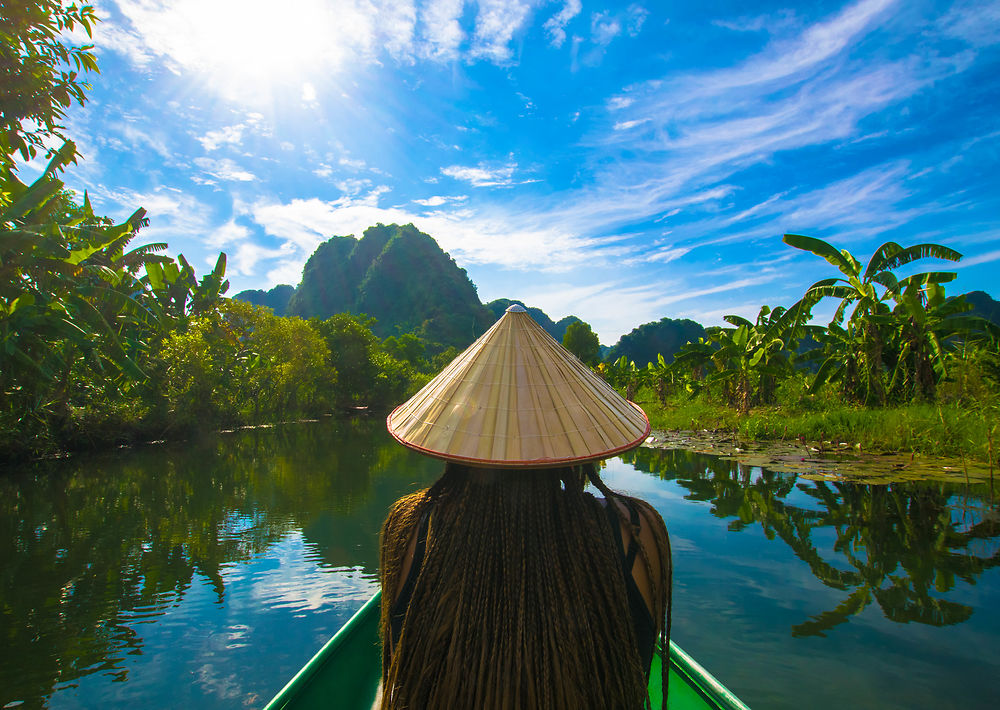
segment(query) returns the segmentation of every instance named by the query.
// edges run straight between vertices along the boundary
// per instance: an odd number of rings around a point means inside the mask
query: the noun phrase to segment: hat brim
[[[651,425],[647,419],[645,431],[632,442],[604,451],[576,457],[530,459],[520,460],[495,460],[462,456],[437,451],[414,444],[397,435],[390,424],[392,417],[405,405],[400,405],[389,414],[386,420],[389,433],[397,442],[414,451],[430,457],[445,461],[450,461],[476,467],[495,468],[549,468],[569,466],[604,460],[638,447],[644,442],[651,432]],[[631,405],[645,416],[641,407],[633,402],[626,400]]]

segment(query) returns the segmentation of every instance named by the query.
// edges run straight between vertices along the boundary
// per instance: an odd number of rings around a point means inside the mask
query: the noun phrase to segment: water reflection
[[[970,619],[973,607],[946,599],[958,579],[973,585],[984,571],[1000,564],[1000,519],[987,484],[968,485],[964,482],[907,482],[882,485],[799,480],[795,474],[778,473],[692,452],[640,449],[621,458],[639,470],[673,482],[688,491],[687,499],[710,503],[713,516],[729,521],[729,529],[735,533],[753,524],[759,525],[768,540],[782,540],[825,586],[845,592],[841,603],[791,627],[792,636],[822,636],[874,603],[888,620],[903,623],[913,622],[935,626],[954,625]]]
[[[358,419],[233,433],[177,446],[152,447],[72,462],[50,462],[0,477],[0,639],[0,707],[19,699],[33,705],[57,688],[73,688],[79,678],[99,672],[121,681],[128,676],[121,659],[143,653],[145,624],[160,619],[199,586],[209,586],[209,604],[226,605],[227,589],[247,563],[257,561],[253,579],[268,605],[292,604],[307,609],[347,595],[348,590],[319,577],[324,569],[346,570],[346,576],[374,577],[377,565],[377,533],[388,505],[404,492],[436,475],[441,465],[416,460],[376,432],[385,426],[378,420]],[[304,550],[287,551],[297,561],[304,556],[309,572],[289,578],[290,559],[282,567],[281,542],[299,531]],[[241,645],[245,630],[229,629],[227,644]]]
[[[22,700],[26,707],[72,708],[146,706],[233,708],[262,705],[352,613],[375,588],[378,530],[391,501],[435,479],[442,465],[392,443],[379,419],[352,419],[238,432],[177,445],[157,446],[51,463],[0,476],[0,705]],[[843,707],[840,684],[878,688],[878,703],[858,702],[861,707],[939,707],[948,687],[960,682],[967,707],[994,696],[992,648],[1000,631],[997,576],[1000,525],[986,488],[938,482],[876,485],[822,483],[680,451],[641,450],[610,466],[609,476],[641,483],[671,521],[677,542],[676,638],[752,704],[761,707],[798,707],[794,689],[811,694],[810,707]],[[812,669],[821,666],[840,681],[818,698]],[[788,579],[801,566],[808,584]],[[906,667],[905,681],[890,675]]]

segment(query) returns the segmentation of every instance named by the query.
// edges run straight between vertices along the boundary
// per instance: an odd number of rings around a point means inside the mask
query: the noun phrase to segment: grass
[[[654,430],[714,430],[735,431],[742,441],[793,440],[846,442],[872,453],[911,453],[996,463],[996,447],[1000,442],[1000,403],[991,398],[978,402],[920,403],[881,408],[865,408],[847,404],[833,397],[818,399],[799,397],[779,397],[779,405],[755,408],[744,416],[726,405],[703,396],[693,399],[683,395],[676,395],[661,406],[652,392],[641,390],[636,400],[646,411]]]

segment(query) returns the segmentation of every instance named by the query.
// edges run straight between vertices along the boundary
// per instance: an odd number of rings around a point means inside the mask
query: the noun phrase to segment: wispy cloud
[[[459,56],[460,47],[465,38],[465,34],[460,25],[460,21],[463,10],[464,0],[431,0],[424,5],[421,14],[424,44],[423,53],[433,59],[451,60]]]
[[[415,203],[427,207],[436,207],[451,203],[461,202],[468,199],[467,195],[449,196],[444,196],[437,195],[424,199],[416,199],[412,201]]]
[[[257,177],[252,173],[244,169],[228,158],[218,159],[218,160],[205,157],[198,157],[193,162],[206,174],[221,181],[248,182],[257,180]]]
[[[581,0],[566,0],[562,9],[546,21],[543,26],[549,38],[551,46],[558,48],[562,46],[566,38],[565,28],[569,22],[581,12],[582,8]]]
[[[966,268],[996,261],[1000,261],[1000,249],[998,249],[974,256],[963,260],[957,264],[949,266],[949,269],[955,269]]]
[[[442,168],[440,173],[458,180],[467,182],[474,187],[484,187],[497,186],[504,187],[516,184],[513,178],[514,173],[517,168],[517,163],[511,163],[495,167],[490,167],[482,163],[475,167],[454,165]]]
[[[502,64],[509,62],[513,55],[511,42],[515,34],[522,28],[530,14],[530,7],[528,3],[517,0],[480,0],[476,26],[470,53],[471,57],[484,57],[495,63]]]
[[[211,70],[229,79],[216,87],[234,98],[249,98],[254,84],[243,80],[257,73],[257,90],[266,75],[306,68],[318,75],[339,71],[347,62],[380,63],[386,56],[404,65],[423,59],[450,61],[461,58],[508,65],[513,61],[516,38],[531,19],[532,3],[525,0],[480,0],[472,27],[463,28],[465,0],[355,0],[327,3],[318,0],[300,0],[294,10],[276,15],[267,0],[217,0],[208,4],[199,0],[178,0],[169,3],[152,0],[115,0],[121,18],[107,24],[96,38],[99,51],[117,51],[138,66],[147,67],[156,57],[174,72]],[[273,52],[260,52],[262,45],[274,48]],[[578,13],[580,0],[570,0],[569,9],[576,3]],[[555,17],[565,17],[565,9]]]

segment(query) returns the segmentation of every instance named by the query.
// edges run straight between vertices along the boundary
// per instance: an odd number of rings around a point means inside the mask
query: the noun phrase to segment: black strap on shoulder
[[[631,574],[631,570],[636,558],[638,547],[636,535],[631,533],[628,548],[621,551],[623,569],[627,576]],[[606,511],[613,530],[618,531],[620,527],[620,522],[617,514],[613,507],[616,503],[612,500],[608,500],[605,505]],[[629,512],[630,521],[636,531],[639,529],[640,521],[640,517],[637,509],[627,500],[622,500]]]

